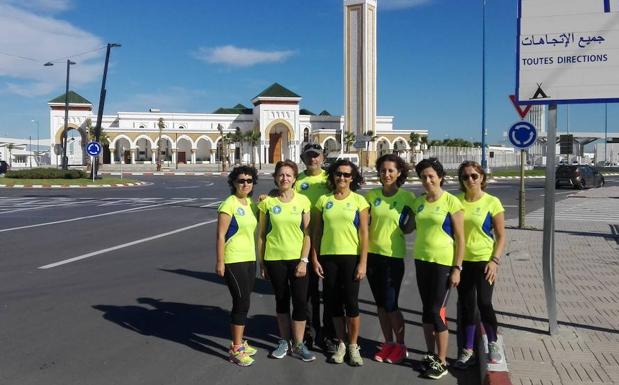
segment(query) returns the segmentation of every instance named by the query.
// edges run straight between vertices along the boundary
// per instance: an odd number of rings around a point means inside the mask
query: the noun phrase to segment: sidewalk
[[[557,308],[560,331],[554,336],[548,335],[547,314],[542,275],[542,262],[543,216],[538,213],[527,215],[526,224],[533,228],[524,230],[516,229],[517,221],[508,221],[506,257],[500,267],[498,284],[495,290],[494,303],[504,340],[506,357],[513,384],[534,385],[619,384],[619,214],[619,187],[607,187],[575,193],[556,205],[555,262]]]

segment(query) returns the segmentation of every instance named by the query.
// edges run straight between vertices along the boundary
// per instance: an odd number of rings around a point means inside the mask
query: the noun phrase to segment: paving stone
[[[579,339],[569,340],[565,338],[545,338],[543,342],[549,354],[554,361],[576,361],[597,362],[594,356],[590,350],[590,346],[586,342]]]
[[[600,365],[596,363],[572,361],[561,361],[555,366],[562,382],[566,383],[593,384],[599,383],[600,384],[607,384],[611,382],[611,378],[603,369]]]

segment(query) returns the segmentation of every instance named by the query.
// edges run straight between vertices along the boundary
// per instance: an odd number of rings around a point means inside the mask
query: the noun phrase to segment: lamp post
[[[95,126],[95,141],[100,142],[102,116],[104,109],[105,100],[106,94],[106,87],[105,89],[108,67],[109,59],[111,48],[117,47],[121,47],[121,44],[113,43],[108,43],[107,45],[101,89],[98,109],[97,118]],[[91,172],[94,174],[90,177],[96,177],[98,169],[98,158],[91,167]]]
[[[68,159],[66,155],[67,140],[68,122],[68,107],[69,101],[68,101],[70,70],[70,66],[77,64],[69,59],[67,59],[66,80],[65,103],[65,107],[64,128],[62,138],[62,169],[67,171],[68,167]],[[43,65],[46,66],[52,66],[55,64],[51,62],[48,62]]]
[[[39,121],[37,120],[33,120],[30,122],[36,123],[37,128],[36,132],[37,132],[36,153],[36,164],[38,168],[39,166],[39,126]]]
[[[485,102],[486,98],[485,91],[486,90],[485,83],[485,18],[486,14],[485,10],[486,6],[486,0],[482,0],[482,119],[481,154],[481,165],[485,172],[487,172],[486,145],[485,110]]]
[[[607,125],[608,118],[607,109],[607,102],[605,105],[605,129],[604,134],[605,132],[604,143],[604,164],[603,166],[607,164],[607,144],[608,140]]]

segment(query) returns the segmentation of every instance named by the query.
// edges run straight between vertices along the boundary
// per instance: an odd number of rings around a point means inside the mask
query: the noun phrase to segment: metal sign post
[[[535,128],[531,123],[524,121],[513,123],[508,132],[508,138],[512,145],[521,149],[520,174],[519,208],[519,228],[524,228],[525,224],[525,185],[524,180],[526,157],[525,149],[529,147],[535,143],[537,139],[537,133]]]

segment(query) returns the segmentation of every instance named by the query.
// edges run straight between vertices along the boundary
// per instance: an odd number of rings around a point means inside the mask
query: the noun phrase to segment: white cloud
[[[0,2],[0,36],[5,36],[0,41],[0,79],[5,80],[0,86],[0,91],[15,93],[24,96],[34,96],[47,94],[54,90],[64,90],[66,75],[66,57],[70,56],[78,65],[71,66],[70,83],[71,88],[100,79],[102,72],[101,58],[103,54],[103,49],[78,56],[73,56],[104,46],[101,39],[64,21],[47,16],[43,16],[11,5],[6,2]],[[56,3],[56,11],[60,9],[67,1],[40,0],[29,2],[51,7]],[[48,68],[42,65],[49,61],[54,61],[54,66]]]
[[[35,11],[42,12],[58,12],[67,10],[72,7],[70,0],[0,0],[0,5],[1,3],[17,6]]]
[[[200,48],[193,55],[198,59],[210,63],[217,64],[221,64],[238,67],[247,67],[259,64],[266,63],[281,62],[287,59],[295,53],[291,50],[281,51],[263,51],[246,48],[242,48],[231,45],[211,48]]]
[[[378,10],[396,10],[410,8],[428,4],[432,2],[432,0],[378,0]]]

